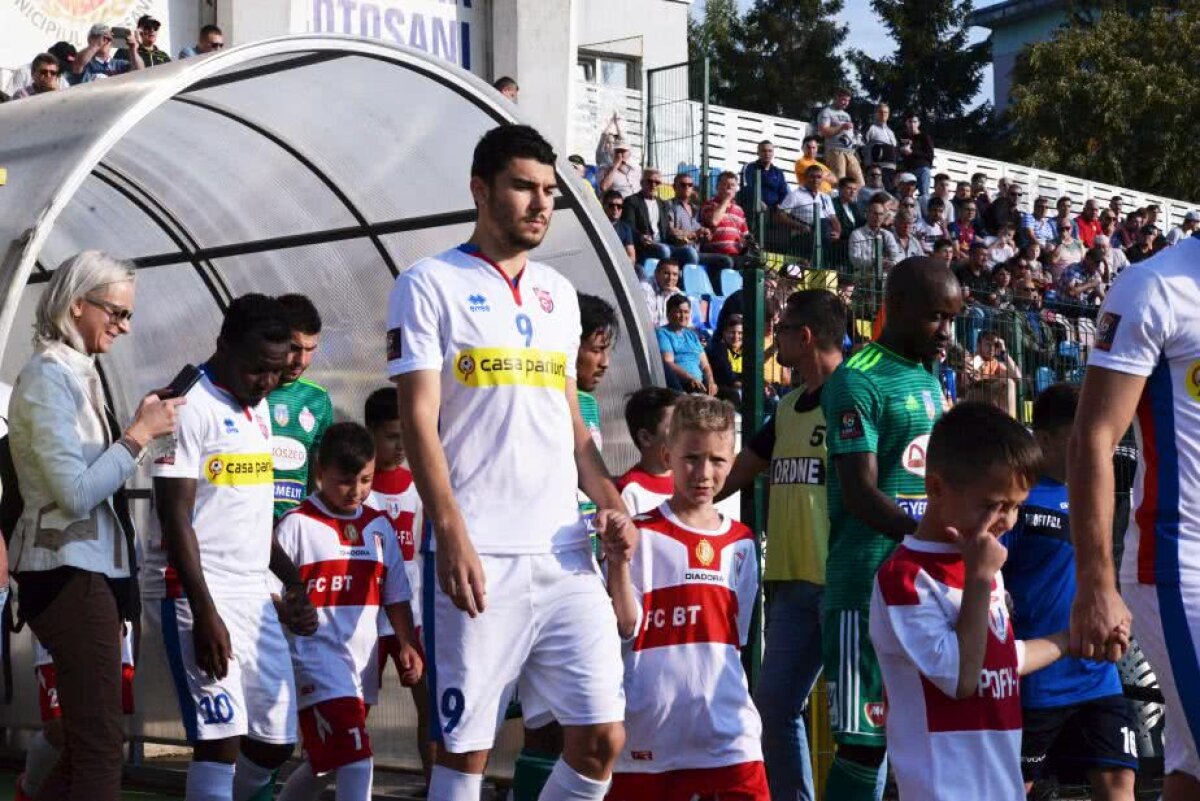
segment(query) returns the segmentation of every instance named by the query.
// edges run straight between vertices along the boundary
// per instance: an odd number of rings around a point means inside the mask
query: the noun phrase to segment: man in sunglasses
[[[13,94],[13,100],[17,99],[56,91],[61,88],[59,80],[60,68],[58,60],[53,54],[43,53],[35,57],[31,66],[31,82],[18,90]]]
[[[602,204],[606,215],[612,224],[622,244],[631,264],[636,264],[635,243],[636,239],[633,230],[622,218],[625,201],[618,190],[610,189],[603,194]]]
[[[87,47],[79,53],[73,63],[69,81],[73,84],[89,82],[100,77],[110,77],[145,68],[139,54],[140,30],[135,30],[130,32],[130,41],[133,46],[123,58],[113,51],[113,29],[107,24],[99,23],[92,26],[87,37]]]
[[[203,55],[223,49],[225,45],[223,32],[218,26],[210,24],[201,28],[196,44],[183,48],[178,55],[180,59]]]
[[[161,24],[158,20],[149,15],[143,15],[138,20],[136,42],[132,36],[129,46],[118,51],[117,56],[128,60],[130,47],[136,46],[137,52],[143,64],[148,67],[169,63],[171,60],[168,54],[157,46],[157,40]]]

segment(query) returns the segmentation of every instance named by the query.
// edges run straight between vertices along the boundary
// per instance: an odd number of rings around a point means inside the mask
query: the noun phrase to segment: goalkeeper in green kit
[[[286,512],[300,504],[310,492],[311,462],[318,450],[324,433],[333,422],[332,403],[325,388],[302,376],[311,364],[318,345],[322,325],[320,315],[311,301],[305,295],[289,294],[277,298],[284,309],[291,332],[291,343],[287,363],[278,386],[268,397],[272,428],[271,446],[274,463],[274,515],[276,520]]]
[[[828,496],[830,527],[822,632],[824,674],[829,696],[830,720],[838,750],[825,789],[825,801],[873,801],[882,797],[881,766],[885,757],[884,690],[878,662],[869,637],[868,613],[875,573],[903,537],[914,532],[925,508],[925,453],[930,433],[944,410],[940,384],[927,365],[948,343],[964,297],[954,274],[941,262],[917,256],[900,262],[888,275],[886,291],[886,322],[881,336],[835,370],[822,395],[821,404],[828,427],[827,446],[834,469],[829,474]]]

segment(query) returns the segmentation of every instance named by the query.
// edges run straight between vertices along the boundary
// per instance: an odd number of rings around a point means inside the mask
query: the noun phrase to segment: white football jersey
[[[1200,581],[1200,267],[1200,240],[1194,236],[1120,273],[1110,290],[1098,317],[1096,342],[1089,356],[1089,365],[1147,378],[1136,413],[1135,428],[1140,456],[1133,491],[1133,505],[1126,537],[1121,576],[1121,583],[1170,584]]]
[[[493,554],[538,554],[588,546],[589,534],[578,513],[573,427],[566,393],[568,381],[573,381],[580,334],[580,318],[575,288],[552,268],[530,260],[515,281],[467,245],[418,262],[398,277],[390,297],[388,321],[388,372],[391,377],[417,371],[438,371],[441,376],[440,438],[449,466],[451,486],[476,551]]]
[[[319,618],[316,634],[306,637],[288,635],[301,709],[332,698],[361,697],[370,705],[376,702],[379,682],[377,620],[381,607],[408,601],[412,597],[394,530],[385,515],[363,506],[352,516],[333,515],[315,495],[282,517],[275,528],[276,540],[297,566]]]
[[[416,539],[423,526],[420,499],[411,473],[404,465],[391,470],[375,472],[372,490],[365,504],[369,508],[384,513],[392,523],[403,559],[412,597],[411,601],[414,624],[419,627],[421,620],[420,604],[421,596],[421,557],[416,548]],[[381,637],[395,634],[385,613],[381,610],[379,618],[379,633]]]
[[[986,652],[977,692],[968,698],[956,699],[959,671],[957,625],[966,573],[960,550],[952,544],[927,542],[908,536],[876,574],[869,617],[871,641],[877,653],[885,689],[888,752],[902,798],[942,801],[977,799],[992,801],[1024,801],[1025,795],[1020,763],[1022,724],[1019,672],[1024,658],[1024,644],[1016,640],[1007,608],[1002,574],[997,572],[991,592]]]
[[[179,407],[173,446],[155,460],[150,473],[155,478],[189,478],[197,482],[192,522],[199,548],[202,570],[211,596],[225,598],[263,598],[268,591],[267,581],[273,520],[274,478],[269,410],[265,399],[252,408],[244,406],[205,373],[187,395],[187,403]],[[173,568],[168,563],[157,521],[152,528],[143,574],[143,594],[149,598],[178,598],[184,595]]]
[[[616,484],[629,514],[634,516],[648,513],[656,509],[671,497],[674,491],[673,477],[670,473],[663,475],[653,475],[636,466],[618,478]]]
[[[635,593],[643,599],[640,619],[633,638],[624,645],[626,707],[626,742],[615,769],[619,772],[654,773],[686,769],[714,768],[761,761],[761,721],[749,692],[739,650],[747,640],[759,579],[754,535],[743,525],[724,517],[718,531],[702,531],[683,525],[666,505],[635,520],[641,536],[630,567]]]

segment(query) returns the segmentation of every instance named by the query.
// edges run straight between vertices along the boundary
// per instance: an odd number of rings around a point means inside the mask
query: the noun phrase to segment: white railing
[[[999,177],[1017,181],[1025,188],[1024,205],[1029,210],[1036,195],[1049,196],[1052,205],[1061,196],[1071,197],[1076,212],[1088,198],[1095,198],[1103,208],[1114,195],[1122,196],[1125,210],[1156,204],[1161,208],[1160,225],[1165,230],[1182,222],[1185,212],[1200,207],[1200,200],[1188,202],[1011,163],[977,157],[938,148],[935,157],[934,173],[945,172],[955,181],[968,181],[974,173],[985,173],[993,190]],[[775,161],[787,174],[789,184],[796,184],[791,165],[800,154],[802,140],[811,128],[804,122],[714,105],[709,107],[709,169],[739,171],[744,164],[755,159],[758,142],[769,138],[775,146]],[[577,110],[573,130],[573,148],[591,162],[600,132],[615,108],[621,110],[627,135],[632,140],[635,154],[641,157],[644,140],[642,93],[579,82],[577,89]],[[645,159],[669,173],[682,166],[699,167],[701,159],[702,104],[692,102],[690,119],[671,123],[680,130],[657,134],[656,139],[669,139]]]

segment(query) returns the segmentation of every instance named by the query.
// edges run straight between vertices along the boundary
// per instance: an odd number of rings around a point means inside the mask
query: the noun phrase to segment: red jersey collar
[[[525,274],[528,261],[514,278],[510,278],[504,270],[492,259],[483,253],[478,246],[472,243],[463,243],[458,246],[458,251],[471,256],[491,266],[509,288],[517,305],[522,305],[520,288],[521,280]]]

